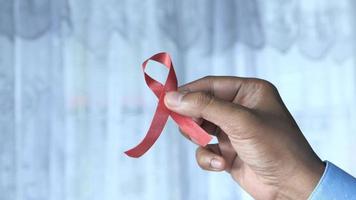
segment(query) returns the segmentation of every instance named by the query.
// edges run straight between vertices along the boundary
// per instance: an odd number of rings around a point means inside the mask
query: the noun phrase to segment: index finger
[[[209,76],[202,78],[186,84],[178,88],[179,91],[185,91],[196,92],[198,91],[207,92],[220,99],[228,101],[232,101],[237,94],[242,85],[245,80],[245,78],[229,76]]]

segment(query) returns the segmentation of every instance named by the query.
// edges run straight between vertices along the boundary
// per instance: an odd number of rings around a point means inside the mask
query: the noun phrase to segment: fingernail
[[[215,169],[221,169],[222,167],[222,162],[219,160],[215,158],[213,158],[210,163],[211,167]]]
[[[179,106],[184,95],[183,93],[177,92],[168,92],[165,97],[165,101],[167,105],[167,106],[171,107],[175,107]]]

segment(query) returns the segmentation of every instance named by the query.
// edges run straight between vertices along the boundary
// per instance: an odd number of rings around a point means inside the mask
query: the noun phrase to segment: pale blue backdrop
[[[159,51],[169,51],[173,58],[181,84],[208,75],[230,75],[258,77],[268,79],[278,87],[284,100],[306,136],[321,158],[330,160],[352,174],[356,176],[356,61],[355,57],[356,37],[356,2],[352,0],[205,0],[0,0],[0,200],[110,200],[114,199],[145,200],[167,199],[172,200],[187,200],[206,199],[215,200],[250,199],[225,173],[209,173],[199,169],[194,158],[195,146],[184,139],[178,132],[174,123],[170,121],[159,140],[150,152],[140,159],[132,159],[124,156],[123,151],[136,144],[146,132],[156,105],[156,99],[144,83],[140,65],[145,58]],[[157,70],[158,77],[166,72]]]

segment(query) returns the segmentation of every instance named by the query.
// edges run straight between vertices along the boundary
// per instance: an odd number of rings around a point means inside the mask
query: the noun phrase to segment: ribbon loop
[[[171,111],[165,106],[164,101],[164,97],[166,92],[173,91],[177,91],[177,78],[173,66],[171,59],[168,53],[164,52],[154,55],[143,62],[142,67],[144,73],[144,77],[147,85],[154,93],[158,99],[158,104],[152,121],[148,131],[146,135],[142,141],[135,147],[125,152],[128,156],[137,158],[141,156],[151,148],[160,135],[167,121],[170,115],[173,119],[184,132],[188,133],[189,136],[200,145],[204,146],[209,143],[212,138],[212,136],[207,133],[189,117],[186,117]],[[145,71],[147,64],[151,60],[161,63],[169,70],[166,81],[164,85],[154,79],[148,75]]]

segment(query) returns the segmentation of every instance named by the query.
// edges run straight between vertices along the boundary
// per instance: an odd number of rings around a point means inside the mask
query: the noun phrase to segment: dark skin
[[[255,199],[307,199],[317,184],[325,168],[324,164],[314,152],[303,135],[298,126],[281,99],[276,88],[270,83],[261,79],[230,77],[205,77],[180,87],[178,92],[170,92],[166,94],[165,103],[170,110],[193,118],[208,132],[216,136],[218,140],[218,144],[210,144],[205,147],[198,147],[196,154],[197,162],[202,169],[212,171],[225,171],[231,174],[232,178]],[[182,133],[188,138],[187,133]]]

